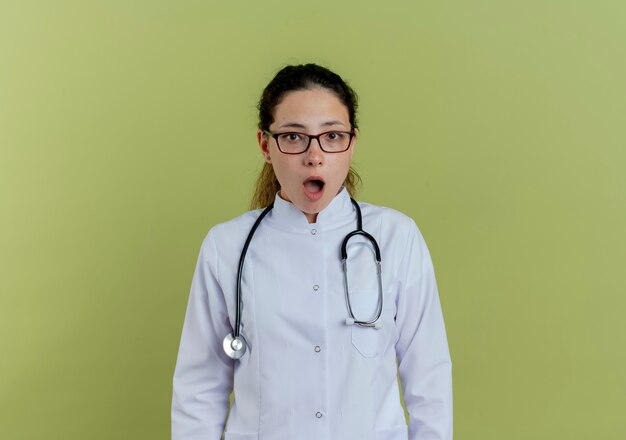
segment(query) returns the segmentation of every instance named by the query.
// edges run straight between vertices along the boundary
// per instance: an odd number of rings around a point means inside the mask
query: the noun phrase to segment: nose
[[[309,166],[315,166],[322,165],[324,161],[324,154],[322,150],[321,151],[321,146],[318,139],[311,139],[311,143],[308,148],[305,155],[305,164]]]

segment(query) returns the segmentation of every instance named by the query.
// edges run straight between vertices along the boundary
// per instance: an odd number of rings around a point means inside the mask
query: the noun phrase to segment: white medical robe
[[[232,331],[235,320],[236,275],[240,254],[248,232],[261,211],[257,209],[211,229],[202,245],[189,297],[173,384],[172,440],[219,440],[225,427],[225,440],[452,440],[452,407],[451,362],[432,264],[427,247],[413,220],[398,211],[362,203],[363,228],[379,242],[382,259],[383,307],[380,330],[345,323],[348,316],[339,246],[346,235],[356,228],[356,212],[344,188],[311,225],[294,205],[276,196],[273,210],[263,219],[252,240],[245,261],[242,286],[242,333],[249,346],[241,360],[232,360],[222,351],[223,338]],[[352,307],[357,320],[368,320],[376,310],[378,289],[373,248],[365,239],[356,236],[348,247],[348,282]],[[396,379],[398,372],[410,421],[406,424]],[[234,391],[234,401],[229,415],[229,394]]]

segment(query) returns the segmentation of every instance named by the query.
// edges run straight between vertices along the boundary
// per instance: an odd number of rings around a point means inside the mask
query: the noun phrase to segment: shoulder
[[[234,248],[239,249],[243,246],[243,243],[248,233],[263,210],[257,209],[245,213],[228,221],[217,224],[209,230],[204,239],[202,245],[203,253],[209,252],[212,248],[214,253],[216,249],[230,249]]]
[[[428,253],[426,242],[419,228],[411,217],[400,211],[392,208],[374,205],[369,203],[359,202],[363,216],[364,229],[378,232],[378,237],[398,252],[403,255],[414,250],[426,254]]]
[[[380,206],[364,202],[359,202],[362,212],[364,220],[374,225],[377,223],[384,229],[394,229],[398,234],[407,233],[420,233],[413,219],[402,212],[389,207]]]
[[[252,226],[264,209],[258,209],[256,210],[249,211],[239,216],[225,222],[220,223],[214,226],[210,229],[208,234],[218,238],[226,236],[229,237],[235,234],[241,234],[242,231],[249,231]]]
[[[385,248],[387,257],[391,258],[391,266],[394,267],[394,260],[397,264],[398,273],[407,273],[418,270],[427,273],[433,272],[431,255],[428,246],[419,228],[411,217],[397,210],[364,203],[360,203],[364,219],[364,228],[368,229],[365,225],[366,211],[374,222],[378,221],[378,235]],[[370,223],[371,226],[376,226],[376,223]]]

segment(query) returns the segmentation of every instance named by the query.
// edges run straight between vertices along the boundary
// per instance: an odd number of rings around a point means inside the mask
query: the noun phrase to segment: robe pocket
[[[388,345],[389,337],[389,329],[384,325],[379,329],[372,327],[363,327],[353,323],[351,337],[352,343],[362,356],[367,357],[377,357],[383,354]],[[366,321],[372,319],[375,314],[378,298],[378,293],[375,291],[370,291],[364,292],[360,291],[350,295],[350,301],[354,315],[357,320]],[[377,322],[384,323],[384,312]]]
[[[382,429],[376,431],[376,440],[408,440],[408,430],[406,425],[402,425],[397,427]]]
[[[224,433],[224,440],[258,440],[258,433],[250,433],[248,434],[244,433],[228,432],[228,431]]]

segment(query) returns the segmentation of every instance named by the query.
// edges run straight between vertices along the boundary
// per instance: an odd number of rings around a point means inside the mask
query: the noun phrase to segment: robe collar
[[[337,195],[334,197],[326,208],[319,212],[315,223],[309,223],[304,213],[297,208],[294,204],[281,198],[277,192],[274,202],[274,206],[268,218],[280,225],[284,228],[292,230],[308,230],[314,227],[324,229],[330,229],[338,223],[343,223],[347,220],[355,218],[354,208],[351,202],[350,196],[346,188],[342,187]]]

